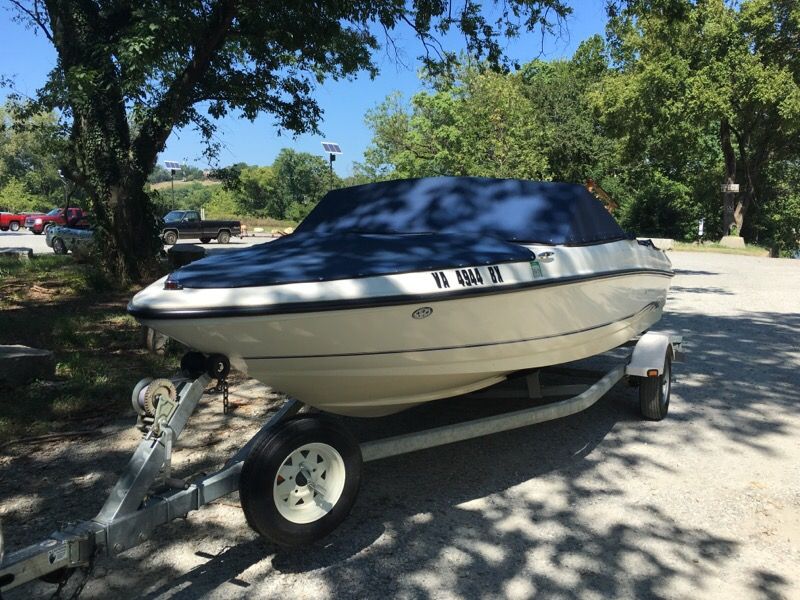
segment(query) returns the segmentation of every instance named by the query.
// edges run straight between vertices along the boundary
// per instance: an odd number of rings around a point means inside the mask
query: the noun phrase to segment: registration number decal
[[[463,287],[472,287],[505,283],[499,266],[493,265],[486,267],[474,267],[451,270],[450,276],[456,275],[453,284],[457,284]],[[447,275],[444,271],[431,272],[438,289],[451,288],[451,282]]]

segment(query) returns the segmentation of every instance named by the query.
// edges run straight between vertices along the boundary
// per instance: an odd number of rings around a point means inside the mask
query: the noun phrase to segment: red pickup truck
[[[38,235],[44,232],[50,225],[59,225],[80,226],[81,222],[85,222],[88,214],[80,208],[71,207],[66,209],[60,208],[56,208],[45,214],[37,214],[27,215],[24,226],[35,234]]]
[[[17,232],[24,223],[26,216],[21,214],[5,212],[0,212],[0,230],[5,231],[11,230],[13,232]]]

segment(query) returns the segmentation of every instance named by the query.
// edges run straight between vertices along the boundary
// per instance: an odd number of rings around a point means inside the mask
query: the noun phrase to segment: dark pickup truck
[[[241,236],[241,223],[237,221],[221,221],[201,220],[199,211],[178,211],[170,212],[164,216],[161,235],[166,245],[173,245],[180,239],[198,239],[203,243],[208,243],[211,239],[215,239],[220,243],[229,243],[231,236]]]

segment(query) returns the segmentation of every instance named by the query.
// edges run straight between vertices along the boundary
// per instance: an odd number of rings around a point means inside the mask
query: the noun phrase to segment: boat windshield
[[[165,223],[177,222],[181,221],[184,215],[184,211],[170,211],[163,219]]]
[[[470,177],[433,177],[418,179],[395,180],[333,190],[326,195],[294,231],[299,234],[330,234],[353,233],[386,236],[400,235],[411,241],[408,234],[447,233],[492,237],[513,242],[578,245],[626,239],[626,235],[602,204],[583,185],[564,183]]]

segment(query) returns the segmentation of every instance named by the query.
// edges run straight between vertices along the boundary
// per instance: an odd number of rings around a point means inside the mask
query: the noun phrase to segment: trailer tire
[[[643,417],[648,420],[657,421],[663,420],[667,415],[669,407],[671,388],[671,357],[668,350],[665,360],[663,371],[661,375],[657,377],[644,377],[640,378],[639,394],[640,404],[640,410]]]
[[[217,238],[217,242],[221,244],[226,244],[230,242],[230,238],[231,238],[230,232],[224,230],[219,232]]]
[[[244,463],[240,478],[240,499],[248,524],[262,536],[284,547],[297,547],[310,544],[328,535],[347,517],[355,501],[360,483],[362,459],[359,445],[349,432],[327,416],[302,414],[288,420],[275,429],[268,431],[255,445]]]
[[[68,252],[65,242],[60,238],[56,237],[52,239],[52,247],[55,254],[60,255],[66,255]]]

